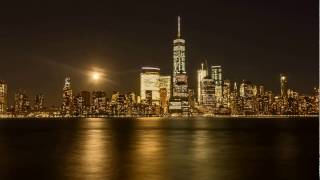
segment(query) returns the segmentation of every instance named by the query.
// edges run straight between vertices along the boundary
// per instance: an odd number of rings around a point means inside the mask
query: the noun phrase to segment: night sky
[[[257,84],[262,84],[279,95],[279,73],[287,73],[289,87],[303,93],[311,93],[313,87],[318,86],[318,73],[319,69],[318,52],[318,5],[316,0],[296,0],[262,1],[258,0],[226,1],[221,0],[208,2],[194,1],[170,1],[159,4],[142,2],[127,1],[88,1],[61,2],[55,1],[50,2],[33,1],[2,4],[0,8],[0,78],[8,83],[9,102],[12,103],[14,92],[20,89],[25,89],[32,101],[35,94],[41,92],[45,94],[46,105],[58,105],[61,100],[64,78],[70,75],[74,92],[82,90],[104,90],[110,95],[113,89],[125,93],[133,91],[139,94],[139,75],[141,66],[153,66],[160,67],[162,74],[171,75],[172,67],[172,42],[176,35],[176,19],[179,14],[182,18],[182,36],[186,41],[186,51],[187,71],[189,78],[189,85],[194,88],[196,83],[196,70],[200,67],[200,63],[206,59],[210,65],[222,65],[223,71],[223,78],[239,81],[243,79],[249,80]],[[105,70],[107,79],[95,84],[90,82],[85,72],[95,67]]]

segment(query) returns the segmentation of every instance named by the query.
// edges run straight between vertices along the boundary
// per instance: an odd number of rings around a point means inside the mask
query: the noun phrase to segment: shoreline
[[[103,115],[99,115],[97,116],[84,116],[64,117],[60,116],[54,117],[10,117],[0,116],[0,120],[5,119],[60,119],[68,119],[87,118],[136,118],[190,118],[195,117],[195,118],[199,117],[204,118],[236,118],[241,119],[262,118],[269,118],[267,119],[276,118],[281,118],[285,119],[296,118],[319,118],[319,115],[195,115],[187,116],[183,115],[165,116],[113,116]]]

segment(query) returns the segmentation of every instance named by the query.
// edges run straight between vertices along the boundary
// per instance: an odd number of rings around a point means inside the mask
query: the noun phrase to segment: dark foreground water
[[[87,119],[70,119],[0,120],[0,180],[13,179],[75,179],[79,180],[104,179],[167,180],[174,179],[183,180],[194,179],[198,180],[205,179],[211,180],[258,179],[281,179],[285,180],[300,179],[318,179],[318,118],[298,119],[214,119],[210,118],[168,119],[155,118],[145,119],[89,118]]]

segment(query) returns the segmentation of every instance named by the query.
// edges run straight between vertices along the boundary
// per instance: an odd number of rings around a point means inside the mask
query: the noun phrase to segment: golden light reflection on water
[[[282,163],[273,166],[274,158],[281,160],[295,160],[295,157],[299,155],[298,145],[295,138],[289,133],[281,133],[270,137],[268,133],[267,134],[254,131],[248,131],[239,130],[233,131],[225,130],[220,122],[206,121],[168,121],[148,119],[143,119],[136,121],[131,119],[127,120],[109,119],[86,119],[86,121],[81,122],[79,127],[73,130],[68,139],[74,140],[67,157],[70,175],[74,179],[134,179],[138,180],[151,179],[229,179],[230,176],[238,180],[240,176],[251,177],[260,175],[261,171],[254,174],[249,170],[253,168],[263,169],[266,166],[261,161],[269,163],[268,167],[274,172],[279,173],[287,172]],[[265,155],[272,157],[266,160]]]
[[[193,154],[196,160],[200,161],[205,160],[207,160],[210,152],[208,138],[208,132],[206,131],[197,131],[194,136],[193,143],[195,147],[194,150]]]
[[[102,128],[103,126],[103,121],[99,120],[88,119],[83,128],[80,139],[81,141],[77,149],[73,150],[78,154],[79,162],[79,168],[81,168],[76,171],[79,171],[79,179],[84,179],[88,180],[93,179],[99,179],[103,177],[107,177],[110,173],[111,169],[110,167],[111,163],[109,148],[108,147],[110,143],[109,142],[106,135],[106,130]]]
[[[164,141],[162,132],[159,130],[151,130],[145,131],[141,130],[137,132],[137,137],[135,146],[135,151],[133,157],[133,161],[136,165],[134,169],[135,174],[136,173],[140,175],[137,177],[145,177],[142,179],[152,179],[156,180],[159,179],[163,179],[164,174],[164,155],[165,157],[163,146],[164,148]]]
[[[84,172],[89,174],[96,173],[100,173],[106,168],[104,168],[106,164],[105,161],[107,153],[107,148],[105,148],[105,144],[103,138],[102,131],[100,130],[89,130],[87,133],[86,138],[84,144],[83,154],[81,157],[81,162],[86,165],[82,167],[85,167]]]

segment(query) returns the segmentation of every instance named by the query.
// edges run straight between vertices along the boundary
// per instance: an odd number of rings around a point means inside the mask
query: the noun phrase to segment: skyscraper
[[[149,67],[142,67],[142,71],[140,74],[140,91],[141,101],[152,101],[149,103],[152,103],[159,104],[160,98],[160,88],[159,84],[160,80],[160,70],[159,68]]]
[[[181,38],[180,27],[180,15],[178,18],[178,30],[177,37],[173,42],[173,68],[172,89],[172,96],[170,102],[169,109],[172,112],[180,113],[185,114],[189,114],[188,88],[186,69],[185,62],[185,40]]]
[[[265,86],[261,85],[259,87],[259,93],[260,95],[264,95],[264,87]]]
[[[127,96],[127,98],[128,104],[132,105],[132,104],[136,103],[136,96],[134,92],[130,92]]]
[[[68,116],[72,115],[73,111],[73,96],[71,86],[71,81],[70,77],[66,77],[65,79],[65,83],[63,88],[62,103],[62,112],[61,110],[62,115],[67,116]]]
[[[40,93],[35,96],[34,109],[36,111],[42,111],[44,108],[44,95],[41,93]]]
[[[30,103],[26,94],[24,91],[20,91],[20,89],[16,94],[15,92],[14,101],[14,110],[16,114],[22,115],[28,113],[28,112],[30,109]]]
[[[0,114],[2,114],[6,113],[7,109],[7,85],[4,81],[0,81]]]
[[[215,87],[213,79],[208,76],[206,76],[206,77],[202,79],[201,84],[201,104],[205,106],[213,106],[215,102],[215,91],[214,87]]]
[[[166,88],[160,88],[160,102],[161,114],[167,114],[168,108],[168,93]]]
[[[86,108],[90,107],[90,101],[91,103],[90,98],[90,92],[88,91],[82,91],[81,90],[80,95],[83,99],[83,104]]]
[[[218,66],[212,66],[211,69],[211,75],[215,85],[215,93],[216,99],[218,103],[221,102],[222,98],[222,68],[219,64]]]
[[[76,96],[75,95],[73,100],[74,104],[74,109],[75,113],[73,114],[78,115],[79,115],[83,114],[84,108],[84,99],[79,92]]]
[[[104,113],[106,110],[106,93],[103,91],[93,91],[92,94],[92,99],[93,111],[96,113]]]
[[[188,96],[188,90],[187,79],[185,61],[185,40],[181,38],[180,27],[180,15],[178,18],[178,30],[177,37],[173,42],[173,97],[180,98],[187,98]]]
[[[202,99],[201,96],[202,89],[201,88],[202,86],[201,85],[203,78],[206,78],[204,77],[208,76],[208,72],[206,68],[204,68],[204,63],[201,64],[201,70],[200,68],[197,72],[197,100],[200,105],[202,103],[201,100]]]
[[[280,84],[281,88],[280,86],[281,90],[280,88],[281,93],[281,97],[286,98],[287,98],[287,88],[288,90],[287,83],[287,76],[283,75],[285,74],[280,74]]]
[[[255,109],[254,104],[254,95],[255,97],[254,90],[254,85],[249,81],[243,80],[241,84],[240,85],[240,95],[241,99],[243,102],[243,112],[247,114],[251,114],[253,113]]]
[[[167,96],[166,96],[169,101],[171,94],[171,76],[160,76],[159,83],[159,87],[160,89],[165,88],[167,93]]]
[[[223,106],[228,108],[230,107],[231,91],[231,84],[230,80],[224,80],[223,87]]]

